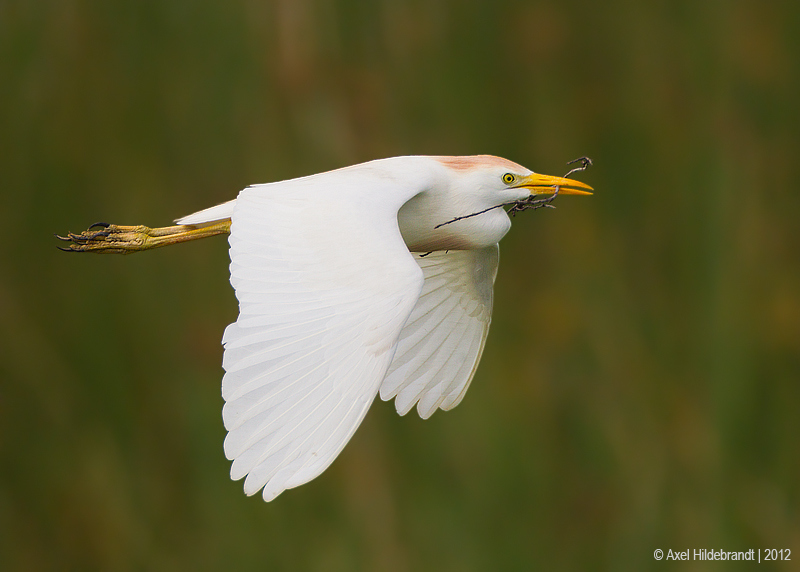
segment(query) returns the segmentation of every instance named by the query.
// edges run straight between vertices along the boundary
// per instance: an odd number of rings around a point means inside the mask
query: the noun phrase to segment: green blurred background
[[[653,550],[792,548],[793,565],[800,554],[800,3],[759,1],[401,0],[371,1],[1,0],[0,15],[0,562],[4,570],[611,570],[735,568],[719,564],[655,562]],[[340,458],[320,478],[269,503],[244,496],[222,453],[220,335],[238,311],[228,280],[227,242],[219,238],[129,257],[76,256],[58,252],[52,232],[81,231],[96,220],[153,226],[234,197],[240,188],[395,154],[499,154],[546,174],[562,175],[569,159],[588,154],[596,165],[580,177],[598,190],[592,198],[559,198],[558,209],[521,214],[503,244],[493,326],[479,372],[461,406],[423,421],[378,401]]]

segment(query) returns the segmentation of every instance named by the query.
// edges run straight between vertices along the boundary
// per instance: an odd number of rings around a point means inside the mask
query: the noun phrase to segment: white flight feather
[[[499,261],[497,244],[483,249],[437,252],[424,256],[414,255],[425,276],[422,293],[400,336],[397,349],[389,371],[381,386],[381,399],[388,400],[396,396],[396,408],[400,414],[406,414],[417,401],[420,417],[427,418],[438,408],[450,409],[458,403],[468,387],[475,372],[483,350],[491,319],[492,291]],[[457,328],[463,337],[457,342],[447,341]]]

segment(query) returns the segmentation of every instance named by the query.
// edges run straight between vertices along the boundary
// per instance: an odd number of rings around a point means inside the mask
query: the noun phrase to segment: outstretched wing
[[[241,307],[238,319],[224,333],[223,421],[228,433],[224,446],[227,458],[232,460],[231,477],[236,480],[246,476],[243,489],[250,496],[263,487],[264,500],[271,500],[281,492],[311,480],[325,470],[344,447],[364,417],[389,367],[400,332],[417,301],[423,280],[421,271],[403,242],[397,223],[398,208],[414,194],[412,189],[380,188],[380,181],[366,189],[363,181],[348,180],[345,172],[320,180],[315,177],[247,188],[237,197],[232,216],[230,243],[231,280]]]
[[[388,373],[380,389],[381,399],[388,400],[396,396],[397,412],[404,416],[416,403],[421,418],[429,418],[437,408],[448,410],[456,406],[462,399],[477,368],[483,350],[491,319],[493,288],[499,261],[499,246],[494,245],[480,250],[467,250],[431,253],[414,257],[424,273],[424,284],[420,297],[400,335],[400,340]]]

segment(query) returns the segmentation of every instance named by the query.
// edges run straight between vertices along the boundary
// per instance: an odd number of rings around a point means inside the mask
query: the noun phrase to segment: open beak
[[[531,194],[551,194],[555,192],[555,186],[559,186],[559,194],[588,195],[592,195],[593,188],[577,180],[534,173],[521,179],[518,184],[513,186],[528,189]]]

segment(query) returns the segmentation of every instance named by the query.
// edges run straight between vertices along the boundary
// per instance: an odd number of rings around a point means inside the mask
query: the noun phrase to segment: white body
[[[437,408],[450,409],[460,402],[477,368],[490,324],[493,286],[498,264],[498,242],[510,228],[509,218],[502,207],[437,228],[450,220],[531,195],[528,189],[503,185],[504,172],[526,176],[532,172],[504,159],[484,156],[467,158],[403,157],[381,160],[299,179],[248,187],[235,200],[178,220],[179,224],[202,224],[231,217],[231,281],[240,304],[240,316],[224,333],[223,421],[229,433],[224,444],[234,480],[244,477],[247,495],[262,490],[265,501],[316,477],[334,460],[357,428],[378,392],[384,400],[396,397],[397,411],[404,415],[416,404],[420,415],[427,419]]]

